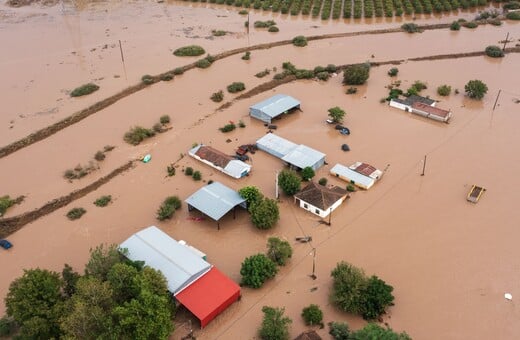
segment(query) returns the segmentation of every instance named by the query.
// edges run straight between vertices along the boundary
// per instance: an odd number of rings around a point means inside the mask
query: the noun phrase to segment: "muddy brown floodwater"
[[[242,289],[243,298],[202,330],[194,332],[199,339],[254,339],[262,317],[262,305],[283,306],[292,320],[291,337],[306,329],[300,316],[301,309],[313,302],[323,309],[326,321],[347,321],[355,330],[363,326],[364,320],[340,312],[328,303],[331,269],[342,259],[384,279],[394,287],[395,304],[383,318],[394,330],[407,332],[415,339],[516,339],[520,337],[519,310],[514,301],[520,294],[520,275],[517,222],[520,218],[512,188],[520,168],[517,127],[520,122],[520,80],[513,76],[520,66],[520,55],[515,53],[498,60],[483,57],[417,62],[408,61],[398,66],[403,89],[418,79],[429,84],[423,94],[439,100],[439,107],[452,109],[454,117],[450,124],[436,123],[379,103],[391,81],[387,66],[373,67],[367,85],[359,86],[357,95],[346,95],[340,75],[325,82],[302,79],[236,102],[224,111],[214,111],[219,105],[209,100],[210,95],[234,81],[244,81],[248,90],[270,79],[253,77],[256,72],[290,61],[299,67],[412,58],[441,54],[478,51],[503,39],[508,31],[516,42],[520,37],[520,25],[506,21],[502,27],[482,26],[474,30],[435,30],[413,35],[397,33],[312,41],[305,49],[288,45],[255,52],[247,63],[237,55],[220,60],[206,70],[191,70],[169,82],[157,83],[37,143],[0,159],[0,195],[27,195],[25,202],[8,210],[7,217],[23,213],[95,181],[131,159],[150,153],[153,161],[125,172],[90,194],[30,224],[9,237],[14,249],[0,252],[0,296],[4,297],[12,280],[21,275],[24,268],[42,267],[60,271],[65,262],[80,270],[88,257],[88,249],[102,243],[119,243],[141,228],[155,224],[176,239],[183,239],[207,253],[209,260],[238,283],[240,266],[245,257],[265,250],[266,238],[275,235],[289,240],[294,248],[293,260],[260,290]],[[80,2],[74,7],[68,3],[47,7],[0,8],[0,40],[5,47],[0,56],[0,69],[6,80],[0,84],[4,100],[0,114],[0,145],[8,144],[138,82],[143,74],[155,74],[196,61],[172,56],[174,48],[195,42],[212,54],[248,45],[242,21],[235,8],[186,3],[116,2],[90,4]],[[359,191],[333,214],[331,228],[319,223],[317,217],[296,207],[290,197],[280,197],[281,221],[270,231],[255,230],[245,212],[223,218],[220,232],[213,221],[192,221],[185,206],[169,222],[156,222],[154,214],[161,201],[170,194],[184,199],[204,184],[183,176],[180,170],[188,165],[202,172],[204,181],[217,180],[235,189],[248,185],[258,186],[267,196],[274,197],[274,174],[284,167],[279,160],[259,151],[252,157],[253,172],[250,177],[235,181],[190,158],[180,159],[176,177],[166,177],[166,165],[178,159],[195,142],[203,142],[231,154],[238,145],[255,141],[266,132],[262,124],[248,117],[249,106],[277,92],[300,98],[303,111],[277,121],[279,135],[327,153],[327,164],[315,176],[328,178],[330,184],[346,185],[327,174],[335,163],[367,162],[383,170],[389,164],[386,176],[369,191]],[[252,29],[250,45],[288,39],[298,34],[311,35],[397,27],[406,19],[369,22],[326,22],[274,15],[281,32],[276,34]],[[173,129],[134,147],[124,143],[121,136],[133,125],[152,126],[163,113],[171,115]],[[116,146],[93,173],[71,184],[61,177],[66,169],[89,162],[104,145]],[[338,105],[347,111],[345,122],[353,134],[344,137],[325,124],[327,109]],[[482,79],[490,89],[482,102],[463,97],[465,83],[472,79]],[[84,98],[68,98],[68,91],[91,80],[101,85],[101,90]],[[472,206],[464,198],[473,183],[488,189],[478,204]],[[475,12],[418,19],[421,23],[451,22],[455,17],[473,17]],[[241,118],[248,126],[222,135],[216,128]],[[71,222],[63,215],[75,205],[88,211],[80,220]],[[171,339],[179,339],[188,333],[185,315],[179,319]],[[446,83],[462,93],[439,98],[435,88]],[[91,202],[108,193],[115,199],[107,208],[96,208]],[[312,248],[316,247],[316,280],[311,280]],[[295,244],[294,237],[312,235],[312,244]],[[233,32],[223,37],[211,38],[212,28]],[[268,20],[274,16],[252,11],[252,20]],[[119,39],[124,49],[125,65],[120,62]],[[421,176],[423,156],[428,155],[425,176]],[[339,148],[347,142],[352,150],[346,154]],[[513,294],[513,301],[504,300],[504,292]],[[502,90],[494,112],[493,107],[498,91]],[[327,328],[317,332],[327,339]],[[237,96],[225,93],[225,102]]]

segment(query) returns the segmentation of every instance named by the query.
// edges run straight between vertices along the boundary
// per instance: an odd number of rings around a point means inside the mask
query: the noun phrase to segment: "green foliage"
[[[186,167],[185,171],[184,172],[185,175],[188,176],[192,176],[193,174],[193,168],[191,167]]]
[[[222,90],[219,90],[219,91],[212,94],[210,98],[212,101],[216,102],[220,102],[224,99],[224,95]]]
[[[264,254],[257,254],[246,258],[241,265],[240,273],[242,277],[241,285],[247,286],[253,288],[260,288],[266,280],[274,277],[277,273],[278,269],[275,263]]]
[[[478,23],[474,21],[470,21],[472,22],[466,22],[462,24],[464,27],[468,28],[473,29],[477,27],[478,27]]]
[[[85,276],[91,276],[97,278],[102,281],[106,280],[108,273],[113,266],[123,260],[123,256],[118,249],[118,246],[114,244],[107,246],[101,244],[95,248],[90,250],[90,258],[85,267]]]
[[[300,190],[301,180],[297,173],[291,170],[282,170],[278,176],[278,181],[279,185],[282,189],[285,194],[290,196],[295,194]]]
[[[376,276],[371,276],[368,280],[365,288],[363,292],[362,315],[365,320],[372,320],[376,319],[385,312],[386,307],[393,305],[394,296],[392,295],[393,287],[387,284]]]
[[[243,15],[247,15],[249,12],[248,11],[244,9],[245,10],[240,10],[238,13],[238,14]]]
[[[212,35],[215,36],[220,37],[218,36],[223,36],[227,34],[227,32],[223,30],[212,30]]]
[[[319,307],[319,306],[315,304],[311,304],[303,309],[301,315],[304,320],[305,324],[309,326],[317,325],[321,325],[323,320],[323,313]]]
[[[384,328],[378,324],[372,323],[368,323],[365,327],[355,332],[354,331],[349,339],[364,340],[371,340],[375,339],[388,340],[411,340],[411,337],[406,334],[405,332],[399,333],[394,332],[391,328]]]
[[[59,273],[43,269],[36,269],[24,270],[23,275],[11,282],[5,301],[6,311],[7,316],[11,317],[20,327],[20,333],[28,338],[44,339],[59,338],[61,334],[58,324],[58,320],[62,315],[64,299],[61,293],[63,282]]]
[[[485,50],[486,55],[490,57],[497,58],[504,57],[504,53],[500,47],[493,45],[489,45],[491,46],[487,46]]]
[[[350,329],[347,323],[339,322],[330,322],[329,325],[329,333],[333,338],[335,340],[351,340],[351,334]],[[383,340],[385,339],[380,339]]]
[[[175,175],[176,171],[175,166],[172,164],[171,164],[167,166],[167,173],[169,177],[171,177]]]
[[[398,68],[394,68],[396,67],[392,68],[388,71],[388,75],[391,77],[397,76],[398,72],[399,72]]]
[[[475,99],[479,100],[482,99],[487,92],[488,88],[486,84],[479,80],[470,80],[465,86],[465,91],[469,97]]]
[[[243,60],[250,60],[250,55],[252,54],[248,51],[240,58]]]
[[[350,192],[354,192],[356,191],[356,187],[352,184],[348,184],[346,188],[347,191]]]
[[[202,179],[202,175],[200,171],[194,171],[193,175],[192,176],[193,180],[198,181],[200,181]]]
[[[506,14],[506,18],[510,20],[520,20],[520,12],[510,12]]]
[[[269,20],[267,21],[255,21],[254,23],[254,27],[257,28],[266,28],[271,27],[276,25],[276,22],[272,21],[274,20]]]
[[[221,132],[226,133],[232,131],[236,129],[236,125],[233,123],[229,123],[220,128],[219,129]]]
[[[458,21],[454,21],[450,26],[450,30],[456,31],[460,30],[461,25],[460,24]]]
[[[414,23],[406,23],[401,26],[401,27],[405,32],[412,33],[419,33],[423,31],[419,28],[419,26]]]
[[[422,90],[427,88],[427,85],[424,83],[420,81],[415,81],[407,91],[405,95],[408,96],[414,95],[418,95]]]
[[[308,167],[303,168],[301,172],[302,178],[304,181],[308,181],[314,177],[315,176],[315,172],[312,168],[308,166]]]
[[[357,93],[357,88],[355,87],[349,87],[346,92],[346,94],[353,94]]]
[[[330,74],[328,72],[324,71],[320,72],[314,74],[316,74],[316,78],[318,78],[320,80],[326,81],[330,78]]]
[[[71,97],[75,97],[87,95],[92,93],[96,91],[100,88],[98,85],[92,83],[88,83],[78,87],[73,90],[70,94]]]
[[[94,156],[94,159],[98,161],[103,161],[106,157],[105,153],[101,151],[97,151]]]
[[[199,56],[205,53],[205,51],[201,46],[195,45],[188,45],[190,46],[185,46],[177,49],[172,53],[176,56]]]
[[[241,128],[245,128],[246,126],[246,124],[241,120],[239,120],[238,126]]]
[[[111,201],[112,199],[111,195],[104,195],[106,196],[102,196],[94,201],[94,204],[99,207],[104,207],[108,205]]]
[[[328,181],[327,178],[322,177],[322,178],[319,179],[318,183],[323,186],[327,186],[326,185]]]
[[[276,200],[264,198],[256,204],[252,205],[249,209],[251,216],[252,223],[259,229],[269,229],[273,227],[278,221],[280,216],[279,213],[279,209]]]
[[[346,312],[356,314],[361,314],[363,310],[361,304],[363,291],[366,285],[366,280],[364,271],[345,262],[339,262],[331,273],[333,280],[333,285],[331,295],[331,300],[337,307]]]
[[[338,123],[342,121],[346,113],[344,110],[337,106],[332,108],[331,108],[327,111],[329,112],[328,115],[333,121]]]
[[[206,68],[210,67],[212,63],[206,58],[198,60],[195,64],[195,66],[199,68]]]
[[[66,297],[70,297],[75,293],[76,289],[76,285],[78,280],[81,276],[81,275],[74,271],[70,265],[66,264],[64,264],[64,268],[62,269],[63,287],[63,291]]]
[[[511,10],[520,9],[520,2],[516,1],[508,1],[510,2],[506,3],[503,5],[503,9]]]
[[[168,219],[171,219],[175,211],[181,208],[181,200],[176,196],[168,196],[163,202],[159,208],[157,212],[157,219],[161,221]],[[191,175],[195,176],[196,171]],[[200,171],[199,174],[200,176]]]
[[[179,68],[175,68],[173,71],[173,74],[176,75],[180,75],[184,73],[184,69],[181,67],[177,67]]]
[[[14,205],[16,201],[12,199],[11,199],[9,195],[5,195],[0,197],[0,216],[3,216],[7,210],[9,208]]]
[[[150,75],[146,74],[147,75],[143,75],[141,79],[144,84],[149,85],[154,83],[154,77]]]
[[[16,322],[11,318],[5,315],[0,319],[0,338],[3,337],[10,337],[13,335],[17,328]]]
[[[289,326],[292,322],[292,320],[284,315],[284,308],[276,308],[265,306],[261,309],[264,314],[261,327],[259,330],[260,339],[265,340],[289,340]]]
[[[163,125],[159,123],[157,123],[153,125],[152,130],[157,133],[162,133],[163,131]]]
[[[174,74],[169,72],[166,73],[161,75],[160,77],[161,81],[170,81],[174,78]]]
[[[125,133],[124,137],[124,141],[128,143],[133,145],[137,145],[139,144],[146,139],[151,137],[155,135],[155,133],[153,130],[144,128],[144,127],[139,126],[135,126]]]
[[[258,203],[262,200],[264,196],[258,188],[254,186],[248,186],[241,188],[238,192],[240,196],[246,200],[247,206],[249,208]]]
[[[81,218],[86,212],[85,208],[77,207],[72,209],[65,215],[70,219],[68,220],[75,220]]]
[[[301,36],[301,35],[293,38],[292,41],[293,45],[299,47],[303,47],[307,45],[307,40],[305,36]]]
[[[227,91],[231,93],[234,93],[239,92],[245,90],[245,86],[244,83],[240,82],[233,82],[233,83],[227,86]]]
[[[288,259],[292,257],[292,248],[288,242],[281,239],[277,237],[269,237],[267,245],[267,255],[272,261],[281,266],[283,266],[287,263]]]
[[[443,96],[449,96],[451,93],[451,86],[447,85],[442,85],[438,87],[437,90],[438,95]]]
[[[269,74],[270,74],[270,70],[269,69],[265,69],[265,70],[260,72],[256,74],[255,73],[255,77],[260,78],[262,78]]]
[[[268,28],[268,32],[274,33],[279,32],[279,28],[276,26],[271,26]]]
[[[169,124],[170,122],[170,116],[168,115],[162,115],[160,118],[160,124],[165,125]]]
[[[364,84],[369,77],[370,65],[369,63],[358,64],[350,65],[345,68],[344,73],[343,83],[347,85],[360,85]]]

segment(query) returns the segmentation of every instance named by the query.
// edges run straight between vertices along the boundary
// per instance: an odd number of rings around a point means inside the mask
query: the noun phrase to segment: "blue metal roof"
[[[292,150],[286,155],[281,159],[286,162],[295,166],[302,169],[306,167],[313,167],[317,163],[324,159],[326,155],[321,152],[304,145],[299,145]]]
[[[185,200],[186,203],[200,211],[206,215],[217,221],[221,218],[228,212],[236,206],[245,202],[245,199],[243,198],[235,191],[218,182],[214,182],[203,187],[197,191]]]
[[[294,98],[290,96],[282,94],[277,94],[265,100],[250,107],[252,109],[261,111],[272,118],[276,117],[282,113],[300,105],[300,102]]]

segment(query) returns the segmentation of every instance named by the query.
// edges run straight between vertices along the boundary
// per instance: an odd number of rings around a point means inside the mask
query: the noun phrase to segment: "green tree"
[[[489,45],[491,46],[487,46],[485,50],[486,55],[491,57],[496,58],[504,57],[505,54],[504,53],[500,47],[495,45]]]
[[[267,256],[273,261],[277,264],[282,266],[286,264],[287,260],[292,257],[292,248],[288,242],[281,239],[277,237],[269,237],[267,245]]]
[[[69,298],[74,294],[77,281],[81,276],[76,272],[74,271],[70,265],[66,264],[65,264],[63,269],[62,272],[62,276],[64,284],[63,291],[68,298],[69,296]]]
[[[335,340],[354,340],[354,338],[351,338],[351,332],[349,327],[347,323],[339,322],[330,322],[329,324],[330,330],[329,328],[329,333],[334,339]]]
[[[368,279],[367,284],[363,292],[362,303],[362,315],[364,319],[373,320],[378,318],[385,313],[386,307],[393,305],[394,297],[392,294],[393,287],[387,284],[376,276],[373,275]]]
[[[366,63],[350,65],[345,68],[344,73],[343,83],[347,85],[361,85],[365,83],[369,77],[370,65],[368,62]]]
[[[286,195],[293,195],[300,190],[301,180],[297,173],[291,170],[282,170],[278,176],[278,181],[279,185]]]
[[[465,91],[470,98],[478,99],[478,100],[482,99],[487,92],[488,88],[486,84],[479,80],[470,80],[465,86]]]
[[[248,186],[241,188],[239,191],[240,196],[246,200],[247,205],[248,209],[263,199],[263,195],[257,187],[253,186]]]
[[[264,254],[257,254],[246,258],[242,264],[240,272],[242,279],[241,284],[247,286],[254,288],[260,288],[266,280],[271,278],[275,276],[278,270],[276,264]]]
[[[315,175],[315,171],[309,166],[302,169],[301,173],[303,180],[308,181],[314,177]]]
[[[118,249],[118,247],[116,244],[112,244],[106,247],[102,244],[97,246],[94,250],[90,249],[90,257],[89,261],[85,266],[85,275],[95,277],[104,282],[107,278],[107,274],[116,263],[120,263],[123,259],[123,256]]]
[[[269,229],[273,227],[277,223],[279,219],[279,209],[276,200],[272,199],[264,198],[257,203],[250,207],[251,218],[252,222],[257,228],[262,229]]]
[[[338,263],[331,273],[333,280],[333,285],[331,295],[331,301],[343,311],[356,314],[361,314],[363,310],[360,302],[362,301],[362,296],[366,286],[366,280],[364,272],[360,269],[342,261],[343,262]]]
[[[447,85],[442,85],[437,88],[437,93],[441,96],[446,96],[450,95],[451,91],[451,86]]]
[[[319,306],[315,304],[311,304],[303,309],[301,315],[304,320],[305,324],[310,326],[315,325],[321,325],[323,320],[323,313],[319,307]]]
[[[265,306],[261,309],[264,314],[261,327],[259,331],[260,338],[263,340],[289,340],[289,326],[292,322],[292,320],[284,315],[284,308],[276,308]]]
[[[331,108],[327,111],[329,112],[328,116],[335,122],[339,122],[338,123],[342,121],[345,115],[346,114],[344,110],[337,106],[332,108]]]
[[[11,282],[5,301],[6,309],[6,314],[14,319],[20,326],[20,330],[21,334],[29,338],[49,339],[50,338],[59,338],[61,334],[58,324],[58,320],[62,314],[63,308],[64,297],[61,292],[63,286],[63,282],[59,273],[38,268],[36,269],[24,270],[24,274],[20,277]]]
[[[391,328],[384,328],[374,323],[368,323],[365,327],[355,332],[353,332],[351,338],[358,340],[372,340],[376,339],[381,340],[411,340],[411,337],[406,334],[405,332],[399,333],[394,332]]]
[[[124,263],[115,263],[107,274],[107,279],[113,291],[113,298],[116,304],[120,304],[126,301],[128,301],[137,296],[139,292],[139,288],[135,279],[138,274],[138,270],[134,267]]]

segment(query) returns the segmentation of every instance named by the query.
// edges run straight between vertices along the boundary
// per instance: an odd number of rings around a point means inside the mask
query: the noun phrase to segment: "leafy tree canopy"
[[[265,306],[261,309],[264,315],[261,327],[259,331],[260,337],[263,340],[289,340],[289,326],[292,322],[292,320],[284,315],[284,308],[276,308]]]
[[[343,119],[346,113],[344,110],[337,106],[335,107],[333,107],[328,110],[329,114],[327,115],[335,122],[341,122]]]
[[[277,237],[269,237],[267,245],[267,256],[278,265],[285,265],[288,259],[292,257],[292,248],[288,242],[281,239]]]
[[[252,222],[257,228],[262,229],[269,229],[273,227],[278,221],[280,216],[277,202],[273,199],[264,198],[257,203],[251,206],[250,210]]]
[[[470,80],[465,86],[465,91],[470,98],[478,99],[478,100],[482,99],[487,92],[488,88],[486,84],[479,80]]]
[[[248,207],[248,209],[252,206],[260,201],[263,197],[263,195],[257,187],[253,186],[248,186],[241,188],[239,191],[240,196],[245,199]]]
[[[366,63],[350,65],[345,68],[344,73],[343,83],[347,85],[361,85],[365,83],[369,77],[370,65],[368,62]]]
[[[301,180],[297,173],[291,170],[282,170],[278,176],[278,182],[280,187],[281,187],[283,192],[287,195],[293,195],[300,190]]]
[[[311,179],[315,176],[315,172],[312,168],[308,166],[308,167],[303,168],[301,173],[303,180],[307,181]]]
[[[242,285],[248,286],[254,288],[260,288],[266,280],[271,278],[275,276],[278,270],[276,264],[264,254],[257,254],[246,258],[241,266],[240,274],[242,275]]]

